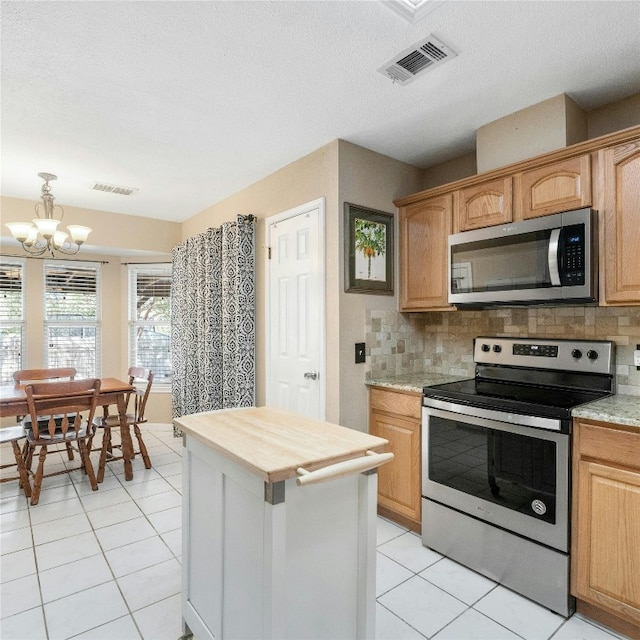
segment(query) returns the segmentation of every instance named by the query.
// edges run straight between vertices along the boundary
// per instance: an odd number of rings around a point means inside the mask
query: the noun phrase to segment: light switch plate
[[[361,363],[365,363],[366,358],[365,353],[365,342],[361,343],[355,343],[355,364]]]
[[[636,349],[634,352],[634,364],[638,370],[639,368],[640,370],[640,344],[636,344]]]

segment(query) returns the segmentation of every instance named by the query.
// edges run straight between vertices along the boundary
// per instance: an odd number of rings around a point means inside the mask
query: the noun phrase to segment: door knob
[[[305,372],[304,374],[304,378],[314,380],[318,379],[319,375],[319,371],[313,371],[309,372]]]

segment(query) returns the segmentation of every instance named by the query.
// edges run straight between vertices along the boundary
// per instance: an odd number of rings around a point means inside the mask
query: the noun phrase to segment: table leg
[[[120,421],[121,440],[123,460],[124,462],[125,480],[129,481],[133,478],[133,474],[131,460],[133,448],[130,430],[126,420],[126,407],[125,394],[119,395],[117,404]]]

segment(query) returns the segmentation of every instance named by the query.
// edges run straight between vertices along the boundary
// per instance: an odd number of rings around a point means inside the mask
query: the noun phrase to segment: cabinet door
[[[511,222],[513,218],[512,203],[512,177],[508,177],[495,180],[461,190],[457,194],[456,214],[458,230],[463,231]]]
[[[449,194],[403,207],[399,210],[399,250],[400,292],[399,305],[401,311],[415,311],[454,308],[448,305],[447,284],[447,239],[452,230],[452,196]]]
[[[395,457],[392,462],[378,468],[378,504],[419,524],[421,518],[420,473],[421,466],[420,453],[420,421],[389,413],[372,410],[370,416],[370,433],[388,440],[390,448]]]
[[[603,169],[603,192],[604,238],[604,255],[605,277],[605,299],[607,303],[617,304],[640,303],[640,139],[599,152],[599,156]]]
[[[574,209],[590,206],[592,202],[591,173],[591,162],[589,153],[543,167],[523,172],[518,175],[518,189],[520,196],[520,209],[523,219],[528,219]]]
[[[575,586],[576,596],[605,607],[614,613],[636,624],[640,624],[640,473],[617,468],[612,465],[580,460],[578,464],[578,552],[575,561],[576,579]]]

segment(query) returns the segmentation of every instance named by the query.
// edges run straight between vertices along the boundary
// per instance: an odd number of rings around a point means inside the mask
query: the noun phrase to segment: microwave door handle
[[[559,269],[558,262],[559,264],[559,244],[561,229],[557,228],[551,231],[548,250],[548,263],[551,285],[554,286],[560,286],[561,284]]]

